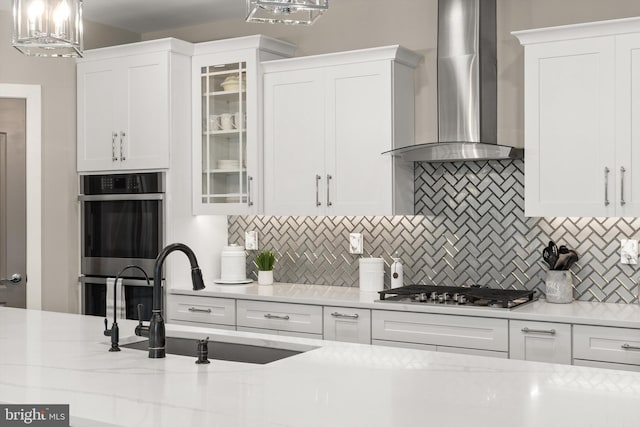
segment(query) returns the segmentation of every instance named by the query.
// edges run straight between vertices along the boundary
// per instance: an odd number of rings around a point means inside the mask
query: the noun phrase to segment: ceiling
[[[207,22],[232,18],[243,19],[246,11],[246,0],[84,0],[83,14],[85,19],[138,33],[143,33],[200,24]],[[11,0],[0,0],[0,10],[11,10]]]

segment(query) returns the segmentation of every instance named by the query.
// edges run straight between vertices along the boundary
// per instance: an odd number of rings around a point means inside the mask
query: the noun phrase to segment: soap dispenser
[[[395,257],[392,258],[394,262],[392,264],[390,269],[391,283],[391,288],[394,288],[403,286],[403,266],[398,255],[396,251]]]

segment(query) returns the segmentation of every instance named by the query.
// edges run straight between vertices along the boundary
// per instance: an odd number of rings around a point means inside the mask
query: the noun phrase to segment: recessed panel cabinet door
[[[553,42],[527,46],[525,58],[525,215],[530,216],[602,216],[613,215],[616,196],[615,133],[614,106],[615,50],[613,37],[595,38]]]
[[[118,160],[116,151],[118,142],[117,103],[119,88],[117,84],[118,62],[114,60],[80,62],[77,67],[77,76],[78,142],[77,163],[79,171],[112,169],[117,166]]]
[[[510,358],[514,359],[543,362],[567,364],[571,364],[571,325],[554,323],[510,320],[509,332],[510,350]]]
[[[618,188],[615,199],[619,216],[640,216],[640,34],[630,34],[616,37],[616,134],[617,160],[616,169]]]
[[[327,213],[333,215],[393,215],[392,206],[389,202],[392,198],[392,157],[380,153],[392,149],[392,115],[391,64],[389,60],[380,62],[352,64],[328,68],[325,81],[326,105],[326,127],[327,131],[326,146],[326,195]]]
[[[264,174],[265,213],[271,215],[311,215],[323,213],[325,206],[325,185],[326,181],[324,159],[325,154],[324,137],[324,88],[321,70],[313,69],[266,74],[264,80],[265,99],[264,116]]]
[[[126,101],[121,112],[123,125],[119,135],[118,149],[121,149],[121,160],[123,167],[128,169],[169,168],[169,69],[167,52],[159,52],[150,54],[126,57],[123,68],[125,89],[124,94]]]

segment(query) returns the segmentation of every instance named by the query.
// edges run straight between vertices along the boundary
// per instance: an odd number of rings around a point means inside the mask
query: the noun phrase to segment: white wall
[[[77,311],[77,280],[79,268],[77,195],[78,187],[76,168],[76,81],[75,60],[58,58],[38,58],[24,56],[11,46],[11,15],[7,12],[0,13],[0,83],[35,84],[42,86],[42,168],[40,172],[42,184],[42,258],[43,286],[42,293],[43,309],[55,311]],[[86,48],[97,47],[140,40],[140,35],[103,26],[85,22]],[[27,171],[29,175],[39,171]]]
[[[212,23],[165,31],[143,34],[142,38],[146,40],[172,36],[194,42],[205,41],[260,33],[295,43],[298,47],[297,56],[315,54],[395,44],[400,44],[421,54],[424,58],[416,73],[416,142],[433,142],[437,136],[436,119],[436,64],[437,0],[336,0],[330,2],[330,10],[311,27],[258,24],[250,24],[238,19]],[[640,0],[497,0],[498,80],[498,138],[500,143],[522,147],[524,119],[523,112],[523,51],[516,39],[510,35],[510,31],[539,27],[618,18],[640,15]]]

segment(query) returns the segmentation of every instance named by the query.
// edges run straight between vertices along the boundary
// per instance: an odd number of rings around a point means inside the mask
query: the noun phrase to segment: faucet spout
[[[165,343],[166,339],[164,321],[162,314],[162,271],[165,260],[169,254],[175,251],[181,251],[188,257],[191,268],[191,274],[193,290],[200,290],[205,288],[204,282],[202,276],[195,254],[189,247],[181,243],[174,243],[163,248],[156,258],[154,269],[153,303],[151,320],[149,326],[149,358],[165,358]]]

